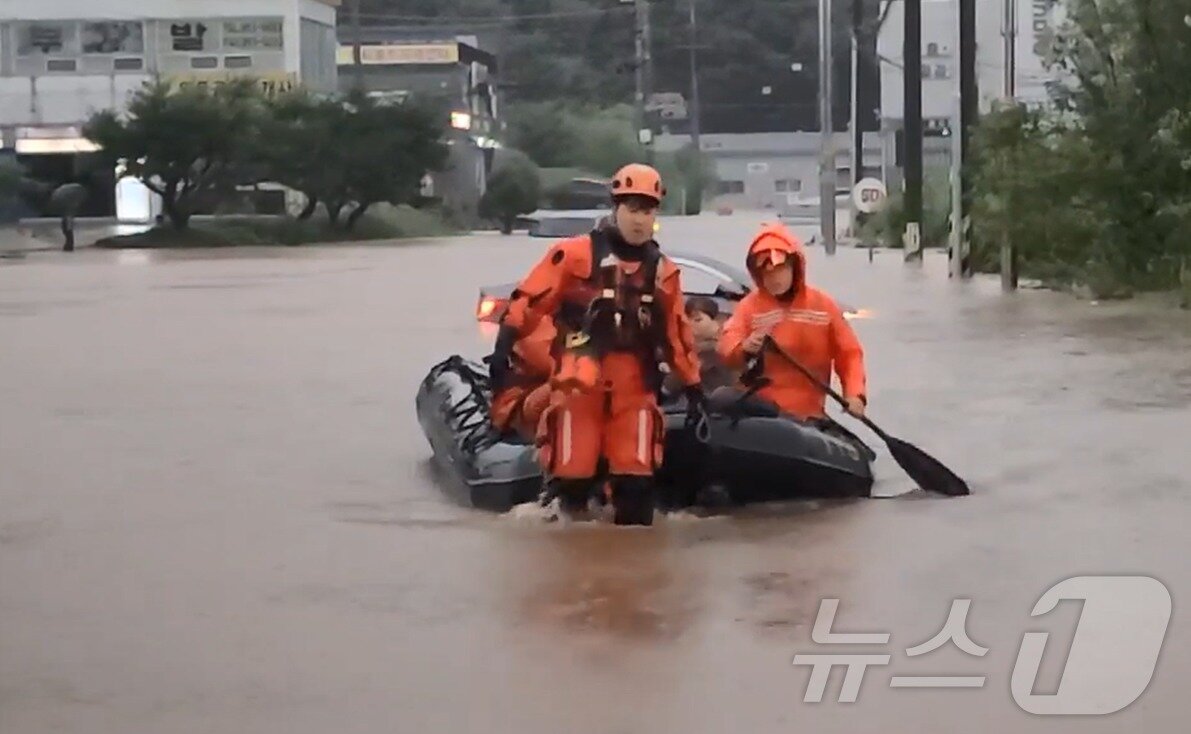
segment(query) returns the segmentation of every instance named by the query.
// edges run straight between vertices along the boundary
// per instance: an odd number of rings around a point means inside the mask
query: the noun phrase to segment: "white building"
[[[276,88],[299,84],[318,90],[333,91],[337,83],[335,17],[339,0],[2,0],[0,10],[0,147],[16,154],[27,166],[49,172],[70,171],[60,158],[95,150],[81,135],[81,125],[97,110],[123,107],[130,95],[155,76],[185,83],[212,83],[233,75],[251,75]],[[92,209],[103,209],[103,202],[91,201]],[[93,191],[93,200],[107,195]]]
[[[957,127],[959,57],[957,0],[922,0],[922,114],[928,131]],[[1007,0],[1016,3],[1015,81],[1017,99],[1031,104],[1046,100],[1046,84],[1054,78],[1044,67],[1042,51],[1055,29],[1061,4],[1053,0]],[[903,88],[904,1],[891,0],[882,4],[883,17],[878,36],[878,54],[880,59],[882,136],[891,159],[897,159],[895,138],[904,121],[904,95]],[[987,111],[994,101],[1003,97],[1005,58],[1004,23],[1006,0],[976,0],[976,47],[977,84],[981,111]],[[930,136],[923,142],[926,165],[946,165],[952,143],[948,138]]]

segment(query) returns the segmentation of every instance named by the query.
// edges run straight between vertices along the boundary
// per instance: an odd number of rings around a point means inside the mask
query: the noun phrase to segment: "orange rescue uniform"
[[[833,368],[839,377],[844,397],[866,399],[866,378],[862,347],[835,299],[806,283],[806,258],[802,246],[786,228],[780,225],[765,225],[751,243],[747,257],[747,265],[757,285],[739,304],[723,330],[718,350],[725,363],[734,368],[743,368],[749,357],[742,344],[756,330],[767,331],[774,342],[803,364],[815,376],[830,385]],[[825,416],[825,396],[822,390],[779,355],[767,351],[763,360],[764,374],[772,382],[758,391],[758,395],[774,403],[782,410],[804,420]],[[760,273],[753,267],[756,257],[767,250],[774,250],[785,254],[794,264],[794,286],[792,298],[780,299],[770,294],[762,284]]]
[[[592,239],[618,237],[614,229],[608,228],[555,243],[518,286],[503,322],[519,334],[533,333],[545,319],[554,318],[563,352],[556,355],[551,400],[538,425],[539,460],[550,479],[589,479],[597,476],[601,457],[606,461],[609,475],[650,477],[661,464],[664,445],[664,418],[658,406],[649,363],[659,346],[662,357],[686,387],[699,385],[699,364],[689,322],[685,316],[679,268],[657,251],[653,317],[662,321],[633,332],[632,343],[583,345],[572,319],[559,317],[560,310],[581,311],[606,292],[596,282],[601,274],[617,267],[618,295],[642,292],[648,267],[639,262],[616,258]],[[651,241],[641,248],[657,248]]]
[[[532,332],[518,340],[513,348],[515,370],[511,384],[498,391],[493,397],[490,416],[494,426],[500,431],[514,430],[527,440],[533,440],[541,415],[549,404],[551,388],[550,378],[554,371],[555,363],[552,350],[556,335],[556,329],[551,318],[543,318]]]

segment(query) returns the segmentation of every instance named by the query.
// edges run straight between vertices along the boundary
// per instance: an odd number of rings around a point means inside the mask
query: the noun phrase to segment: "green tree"
[[[499,222],[502,233],[508,234],[512,232],[517,216],[535,211],[538,207],[541,196],[541,182],[537,167],[525,156],[515,156],[494,170],[488,181],[486,190],[479,204],[479,212],[482,217]]]
[[[1068,21],[1057,37],[1052,58],[1064,81],[1054,91],[1053,104],[1043,111],[1001,110],[982,119],[975,146],[977,165],[975,222],[978,232],[999,237],[978,237],[985,263],[993,261],[989,248],[1007,234],[1023,259],[1023,272],[1042,270],[1043,274],[1086,283],[1099,295],[1127,287],[1167,287],[1177,280],[1187,255],[1191,144],[1186,124],[1191,108],[1191,31],[1185,0],[1067,0]]]
[[[265,102],[254,81],[246,78],[208,89],[189,87],[180,89],[162,81],[148,83],[133,96],[125,115],[108,110],[95,113],[85,126],[84,135],[101,147],[103,160],[111,166],[123,160],[129,172],[162,198],[164,212],[176,229],[185,229],[196,210],[219,200],[234,186],[259,180],[260,171],[253,166],[262,121],[265,117]]]
[[[299,218],[309,218],[321,202],[332,224],[339,225],[345,211],[344,227],[351,230],[372,205],[385,201],[394,205],[419,203],[422,178],[429,171],[442,169],[449,151],[442,139],[445,129],[438,111],[410,102],[388,104],[362,95],[351,95],[341,98],[319,98],[300,91],[277,99],[270,106],[272,113],[259,154],[271,179],[303,193],[308,201]]]
[[[304,91],[296,91],[275,100],[271,106],[272,113],[266,125],[267,134],[263,138],[261,155],[272,179],[306,195],[307,203],[297,218],[304,220],[312,216],[323,195],[338,183],[341,167],[326,165],[336,154],[336,147],[343,144],[341,127],[346,115],[341,103],[333,99],[318,98]]]
[[[520,104],[510,109],[507,118],[508,131],[507,140],[510,147],[523,151],[537,164],[544,167],[561,167],[574,164],[574,152],[580,143],[579,134],[562,104],[554,102]]]
[[[335,222],[346,205],[353,205],[345,225],[350,230],[374,203],[384,202],[399,205],[419,202],[422,180],[427,172],[442,169],[448,158],[449,149],[444,141],[445,125],[437,111],[410,102],[392,104],[382,103],[364,96],[353,95],[341,103],[342,113],[337,140],[325,161],[330,171],[320,197]]]
[[[713,162],[710,157],[699,151],[690,142],[680,149],[672,156],[673,164],[673,175],[664,165],[662,171],[672,183],[668,185],[671,197],[681,196],[680,202],[685,205],[681,214],[688,215],[700,214],[705,192],[714,185],[717,179]]]
[[[632,103],[635,85],[635,12],[632,5],[606,0],[361,0],[365,24],[423,26],[428,35],[450,35],[456,32],[476,33],[483,48],[495,52],[501,60],[501,78],[510,102]],[[700,82],[706,121],[751,130],[816,129],[817,0],[697,0],[699,20]],[[655,90],[687,93],[690,82],[687,56],[688,30],[688,0],[650,0]],[[848,54],[837,54],[836,120],[848,120]],[[852,1],[837,3],[834,21],[837,48],[847,48]],[[875,25],[881,3],[867,0],[865,22]],[[875,56],[867,54],[866,72],[871,80],[877,76]],[[792,72],[791,64],[802,63],[806,71]]]

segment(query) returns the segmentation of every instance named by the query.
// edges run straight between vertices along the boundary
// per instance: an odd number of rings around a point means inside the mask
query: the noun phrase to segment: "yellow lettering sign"
[[[361,64],[368,65],[435,64],[453,64],[459,62],[459,49],[456,43],[444,44],[402,44],[360,45]],[[337,50],[337,64],[342,65],[354,65],[354,48],[350,45],[341,45]]]
[[[207,90],[220,87],[233,80],[247,78],[254,80],[264,94],[271,96],[288,92],[294,90],[298,85],[296,75],[291,73],[279,73],[259,75],[239,74],[228,72],[209,72],[174,75],[170,77],[170,81],[180,89],[195,88],[202,90]]]

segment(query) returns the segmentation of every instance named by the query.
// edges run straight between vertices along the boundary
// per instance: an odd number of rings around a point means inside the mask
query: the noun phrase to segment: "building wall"
[[[931,135],[931,124],[945,123],[955,129],[959,106],[958,85],[958,3],[954,0],[922,0],[922,36],[923,66],[922,105],[924,122],[928,131],[923,143],[924,167],[929,176],[934,169],[950,167],[955,138]],[[898,133],[904,125],[904,77],[902,72],[904,35],[904,1],[892,0],[889,13],[879,32],[878,53],[881,58],[881,125],[882,145],[886,153],[885,182],[891,190],[902,187],[903,175],[898,158]],[[1017,4],[1015,59],[1016,65],[1016,98],[1028,104],[1043,102],[1047,97],[1047,84],[1055,77],[1043,65],[1043,47],[1061,18],[1061,6],[1054,0],[1015,0]],[[1005,5],[1003,0],[979,0],[976,4],[977,66],[977,89],[980,109],[985,112],[1004,95],[1005,48],[1002,30]]]
[[[922,0],[922,43],[924,72],[929,66],[930,74],[923,73],[923,118],[948,118],[956,115],[958,108],[958,3],[954,0]],[[1053,75],[1045,69],[1040,46],[1053,31],[1060,17],[1061,7],[1053,0],[1017,0],[1017,39],[1015,49],[1017,98],[1027,102],[1040,102],[1046,99],[1046,85]],[[977,0],[976,5],[977,21],[977,86],[982,110],[990,109],[993,101],[1002,98],[1005,56],[1002,31],[1004,0]],[[892,0],[890,11],[879,32],[878,51],[881,57],[881,96],[882,118],[886,120],[901,120],[904,116],[903,74],[901,69],[904,40],[904,1]]]
[[[338,68],[335,57],[337,47],[336,32],[334,25],[320,22],[303,16],[300,22],[301,55],[300,60],[300,77],[304,86],[317,92],[334,92],[338,86]]]
[[[475,223],[480,199],[483,195],[495,150],[490,146],[497,112],[495,100],[489,105],[478,89],[491,81],[487,65],[476,60],[479,51],[475,37],[457,36],[444,38],[406,37],[406,33],[384,28],[372,28],[362,38],[360,74],[362,88],[366,93],[402,99],[409,96],[436,109],[451,126],[448,137],[450,151],[445,169],[429,174],[430,195],[439,197],[461,222]],[[338,52],[340,90],[346,92],[356,87],[355,55],[352,38],[342,38]]]
[[[957,17],[957,5],[956,1],[922,0],[922,48],[923,54],[922,111],[924,119],[951,117],[957,108],[958,70]],[[900,120],[904,117],[904,76],[902,72],[904,36],[904,2],[894,0],[878,38],[878,53],[883,59],[881,63],[881,118]],[[984,44],[980,44],[981,50],[986,51]]]
[[[712,205],[726,205],[744,209],[788,209],[795,200],[819,197],[820,139],[819,133],[779,133],[711,134],[701,136],[701,149],[713,161],[718,182],[717,189],[709,193],[708,202]],[[851,184],[849,138],[846,134],[836,134],[835,139],[836,153],[837,189],[849,189]],[[874,133],[866,133],[865,138],[864,162],[866,173],[880,175],[882,151],[880,137]],[[664,135],[657,138],[657,150],[662,153],[676,150],[689,143],[689,136]]]
[[[235,75],[257,75],[268,89],[284,89],[309,76],[313,90],[335,90],[335,10],[339,0],[40,0],[2,0],[0,8],[0,147],[15,147],[26,167],[47,183],[82,181],[90,193],[84,212],[91,215],[118,213],[114,172],[98,170],[84,153],[95,148],[80,136],[83,123],[97,110],[123,108],[134,92],[157,74],[184,84],[213,84]],[[144,198],[149,206],[134,208],[152,212],[152,198],[143,186],[120,182],[124,197]]]
[[[334,5],[314,0],[130,0],[104,0],[101,13],[95,0],[5,0],[0,6],[0,125],[68,125],[80,123],[96,110],[123,106],[131,93],[155,74],[176,75],[198,81],[248,73],[265,77],[283,86],[302,78],[303,69],[312,73],[314,89],[334,89]],[[324,53],[324,59],[303,60],[303,50]]]

